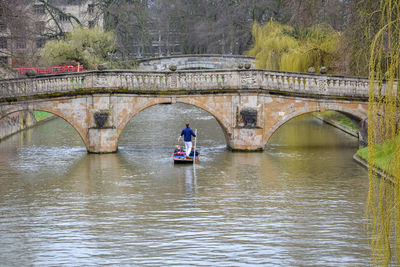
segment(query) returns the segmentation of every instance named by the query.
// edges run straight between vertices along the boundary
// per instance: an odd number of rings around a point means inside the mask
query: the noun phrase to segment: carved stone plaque
[[[108,119],[109,113],[107,112],[99,111],[94,113],[94,117],[96,124],[98,128],[103,128]]]
[[[252,108],[243,108],[240,112],[240,114],[244,123],[244,127],[247,128],[255,128],[257,124],[257,110]]]

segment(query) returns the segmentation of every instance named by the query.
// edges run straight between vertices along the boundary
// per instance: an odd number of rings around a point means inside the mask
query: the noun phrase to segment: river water
[[[96,155],[88,154],[77,132],[62,119],[56,119],[14,136],[0,143],[0,266],[91,266],[105,265],[134,266],[364,266],[369,264],[368,238],[364,230],[364,213],[368,184],[368,172],[351,159],[357,148],[356,139],[310,116],[299,117],[282,126],[271,139],[266,151],[257,153],[233,153],[225,149],[225,140],[221,128],[212,116],[197,108],[180,104],[155,106],[145,110],[131,120],[123,132],[119,142],[119,152],[115,154]],[[173,148],[186,120],[199,131],[200,165],[173,165],[171,158]]]

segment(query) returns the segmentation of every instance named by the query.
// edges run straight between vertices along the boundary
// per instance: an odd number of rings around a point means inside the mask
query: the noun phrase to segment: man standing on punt
[[[189,155],[191,151],[192,147],[192,141],[191,136],[196,137],[195,133],[193,131],[189,126],[189,123],[186,123],[186,128],[183,129],[181,133],[181,134],[178,139],[178,143],[179,143],[182,136],[184,136],[185,150],[186,154],[186,158],[190,158]]]

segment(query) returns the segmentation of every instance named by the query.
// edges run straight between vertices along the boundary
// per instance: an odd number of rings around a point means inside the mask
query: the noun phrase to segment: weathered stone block
[[[117,145],[118,140],[117,137],[117,130],[114,128],[101,128],[103,129],[95,128],[90,128],[88,132],[88,152],[91,153],[110,153],[115,152],[118,150]]]

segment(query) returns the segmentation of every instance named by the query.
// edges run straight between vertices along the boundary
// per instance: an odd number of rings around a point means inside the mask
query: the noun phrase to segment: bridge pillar
[[[113,99],[111,95],[93,95],[88,101],[91,105],[89,110],[90,114],[89,119],[90,117],[89,127],[87,135],[88,139],[87,149],[89,153],[112,153],[117,152],[118,148],[118,136],[117,127],[115,127],[114,116],[114,110]]]
[[[112,153],[117,152],[118,148],[118,143],[117,132],[116,128],[110,128],[89,128],[88,133],[88,152],[91,153]]]
[[[243,94],[238,97],[232,100],[237,104],[236,119],[235,125],[232,130],[231,140],[228,143],[229,148],[234,151],[262,151],[264,148],[264,144],[263,139],[264,129],[260,126],[262,126],[263,116],[262,105],[259,98],[258,94],[254,93],[248,94]]]
[[[230,141],[228,145],[230,150],[237,151],[261,151],[264,149],[263,140],[263,129],[261,128],[240,128],[238,127],[233,129],[233,137]]]

